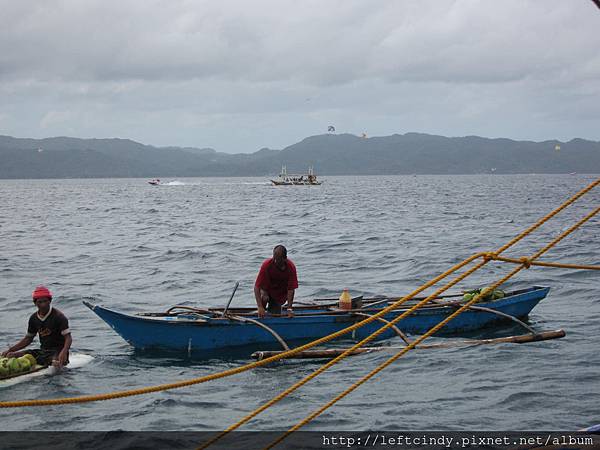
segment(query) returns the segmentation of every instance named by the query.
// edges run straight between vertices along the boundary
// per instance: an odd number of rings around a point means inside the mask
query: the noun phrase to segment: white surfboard
[[[44,376],[51,376],[57,374],[57,370],[54,366],[49,366],[36,371],[24,373],[15,377],[0,379],[0,389],[1,389],[25,382],[29,381],[34,378]],[[70,353],[69,358],[69,364],[62,370],[70,370],[79,368],[84,366],[93,360],[93,356],[79,353]]]

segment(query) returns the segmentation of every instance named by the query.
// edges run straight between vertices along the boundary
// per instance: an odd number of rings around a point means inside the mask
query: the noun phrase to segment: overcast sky
[[[129,138],[149,145],[211,147],[224,152],[253,152],[263,147],[281,149],[311,135],[322,134],[333,124],[337,132],[381,136],[412,131],[451,136],[474,135],[534,140],[584,138],[600,141],[600,10],[589,0],[376,0],[128,1],[90,0],[54,1],[0,0],[0,134],[39,138],[55,136]]]

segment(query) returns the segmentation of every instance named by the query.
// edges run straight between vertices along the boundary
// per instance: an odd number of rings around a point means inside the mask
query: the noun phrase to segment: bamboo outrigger
[[[561,338],[566,335],[565,330],[559,329],[560,330],[542,331],[542,332],[488,339],[474,339],[454,341],[445,343],[427,344],[422,344],[415,346],[415,349],[437,349],[483,345],[505,343],[526,343]],[[294,354],[288,359],[327,359],[336,357],[342,354],[346,349],[343,348],[339,349],[307,350]],[[403,350],[404,346],[382,346],[380,347],[364,347],[351,351],[349,355],[357,355],[367,353]],[[281,355],[285,351],[258,351],[251,355],[253,359],[262,360],[274,356]]]

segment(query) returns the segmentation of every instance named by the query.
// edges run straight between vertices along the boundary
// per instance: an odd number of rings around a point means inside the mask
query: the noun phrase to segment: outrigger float
[[[84,301],[87,306],[136,349],[143,350],[152,349],[185,352],[191,355],[226,356],[229,352],[242,349],[248,352],[272,350],[276,348],[288,350],[291,344],[306,342],[326,336],[344,329],[373,315],[393,303],[397,299],[380,297],[365,299],[358,297],[352,300],[352,310],[339,309],[337,299],[316,299],[315,303],[295,306],[293,317],[273,315],[260,319],[255,308],[211,308],[205,309],[182,305],[176,305],[163,312],[144,312],[133,315],[120,312]],[[522,321],[549,292],[550,287],[535,286],[506,293],[502,298],[482,301],[451,321],[443,330],[443,335],[453,335],[483,329],[504,322],[516,322],[527,328],[530,338],[522,338],[523,342],[565,336],[563,331],[553,334],[537,333]],[[398,324],[385,331],[376,339],[380,340],[398,336],[408,343],[407,334],[422,334],[445,319],[466,302],[462,294],[442,296],[405,318]],[[414,299],[401,307],[354,331],[350,337],[356,340],[370,335],[414,305],[420,299]],[[325,358],[329,354],[318,350],[312,355]],[[311,357],[310,352],[295,357]]]

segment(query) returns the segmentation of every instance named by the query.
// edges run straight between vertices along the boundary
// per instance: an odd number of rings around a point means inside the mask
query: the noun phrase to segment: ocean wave
[[[528,176],[332,177],[320,190],[271,189],[260,186],[265,180],[202,180],[179,189],[138,190],[140,180],[114,180],[115,189],[91,180],[70,180],[68,190],[56,184],[60,198],[52,203],[53,217],[25,212],[47,210],[46,183],[16,185],[17,194],[3,201],[4,217],[11,217],[11,226],[0,226],[2,288],[2,335],[13,343],[22,337],[33,308],[29,294],[37,283],[46,283],[54,292],[57,307],[70,317],[75,349],[96,355],[94,363],[65,375],[2,391],[3,400],[104,392],[153,385],[214,373],[247,362],[247,356],[200,361],[183,355],[167,356],[136,352],[80,302],[85,297],[124,312],[163,311],[173,304],[224,306],[237,279],[242,281],[233,302],[253,307],[253,284],[260,265],[278,243],[286,245],[300,273],[297,301],[325,298],[337,299],[345,286],[358,295],[403,295],[477,251],[497,249],[582,186],[565,185],[559,176],[539,176],[532,182]],[[531,267],[504,284],[503,290],[536,284],[552,286],[550,293],[530,314],[530,324],[536,329],[565,328],[568,338],[517,345],[509,344],[411,351],[310,424],[311,429],[399,429],[465,429],[491,423],[498,429],[573,428],[596,414],[598,401],[595,368],[600,362],[594,343],[600,332],[596,272]],[[0,418],[6,430],[77,430],[114,429],[153,430],[165,426],[187,430],[221,429],[322,365],[322,360],[286,361],[206,384],[134,398],[86,404],[80,408],[64,408],[49,420],[32,411],[0,410]],[[397,349],[348,358],[246,426],[250,430],[286,428],[391,356]],[[543,257],[547,260],[598,265],[597,222],[590,223]],[[573,212],[557,218],[515,248],[511,255],[529,255],[544,245],[585,210],[574,207]],[[488,285],[515,266],[492,263],[451,290]],[[519,327],[503,326],[467,336],[475,339],[524,333]],[[395,338],[386,343],[397,347],[402,344]]]

